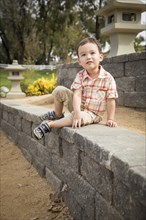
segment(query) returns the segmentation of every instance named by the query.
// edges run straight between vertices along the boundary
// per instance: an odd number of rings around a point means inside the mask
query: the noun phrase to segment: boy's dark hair
[[[97,45],[99,52],[100,53],[102,53],[102,50],[100,42],[95,38],[93,37],[89,37],[85,38],[79,42],[79,43],[76,48],[77,55],[78,55],[78,51],[79,47],[85,45],[87,43],[92,43]]]

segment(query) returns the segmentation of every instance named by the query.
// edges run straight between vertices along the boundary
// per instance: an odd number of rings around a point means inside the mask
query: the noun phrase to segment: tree
[[[69,55],[74,53],[76,45],[82,37],[93,35],[97,37],[97,32],[99,32],[99,26],[97,31],[95,30],[96,18],[96,11],[105,0],[96,1],[98,0],[82,1],[84,0],[38,0],[0,0],[0,34],[1,40],[0,44],[1,52],[0,62],[11,63],[13,59],[17,59],[19,63],[29,62],[33,63],[42,64],[46,64],[50,63],[52,56],[59,56],[63,62],[67,60]]]
[[[63,51],[67,51],[66,48],[63,48],[64,45],[64,41],[68,38],[68,34],[67,30],[70,25],[71,27],[74,21],[75,17],[73,13],[73,8],[76,2],[76,0],[72,1],[66,0],[67,1],[62,1],[54,0],[52,1],[38,0],[37,15],[36,20],[38,32],[41,33],[41,39],[40,39],[42,46],[42,53],[38,62],[49,63],[51,59],[51,55],[53,55],[53,53],[58,56],[62,57],[63,61],[65,52]],[[59,50],[61,46],[62,50]],[[58,52],[60,54],[55,54]]]
[[[144,42],[144,37],[140,35],[140,36],[135,38],[134,43],[134,47],[136,52],[141,52],[143,49],[143,47],[141,43]]]
[[[12,0],[14,1],[8,0],[1,0],[0,3],[0,11],[0,35],[2,43],[2,48],[4,52],[5,50],[6,56],[6,62],[11,63],[13,59],[17,59],[20,63],[22,63],[24,59],[26,43],[25,40],[30,36],[33,24],[33,20],[31,16],[31,1],[25,0]]]

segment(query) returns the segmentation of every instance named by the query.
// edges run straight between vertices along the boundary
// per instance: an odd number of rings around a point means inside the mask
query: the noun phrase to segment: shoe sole
[[[33,131],[33,132],[36,138],[39,140],[43,137],[41,136],[42,137],[38,136],[38,131],[37,133],[35,128]]]

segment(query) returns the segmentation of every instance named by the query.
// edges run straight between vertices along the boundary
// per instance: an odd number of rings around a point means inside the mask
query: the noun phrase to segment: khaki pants
[[[69,111],[70,113],[65,117],[70,117],[73,121],[73,114],[74,116],[73,108],[73,104],[72,106],[73,100],[73,92],[69,89],[63,86],[57,86],[52,93],[52,94],[54,98],[54,100],[57,100],[59,102],[63,103],[63,104]],[[102,119],[102,117],[100,116],[95,115],[94,113],[87,110],[83,110],[81,111],[82,121],[82,125],[92,124],[95,123],[99,123]]]

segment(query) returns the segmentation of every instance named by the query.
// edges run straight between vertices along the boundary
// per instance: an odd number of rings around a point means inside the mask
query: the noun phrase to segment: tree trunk
[[[3,47],[6,53],[7,60],[6,63],[12,63],[11,56],[10,58],[9,46],[8,48],[7,44],[8,46],[7,41],[5,34],[6,33],[1,33],[1,37],[0,35],[1,38]]]
[[[95,33],[97,41],[98,40],[100,39],[100,29],[99,18],[96,14],[96,28]]]
[[[96,28],[95,32],[96,38],[98,41],[100,38],[100,29],[99,16],[96,15],[96,25],[95,30]],[[102,2],[104,0],[100,0],[99,3],[99,10],[101,8]]]

